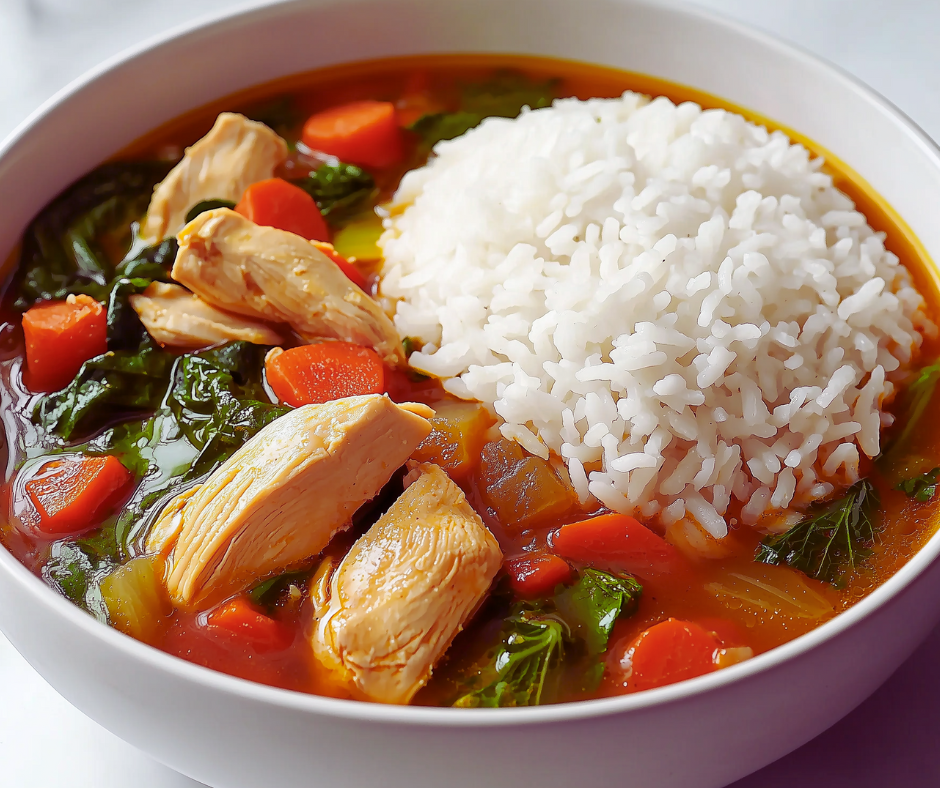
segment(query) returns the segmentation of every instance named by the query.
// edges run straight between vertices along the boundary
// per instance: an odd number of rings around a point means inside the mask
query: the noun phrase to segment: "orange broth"
[[[459,55],[402,58],[345,65],[273,81],[225,98],[165,124],[118,154],[117,159],[141,159],[163,154],[175,155],[209,130],[220,110],[240,111],[280,96],[291,96],[304,115],[336,104],[361,99],[397,100],[417,84],[443,105],[450,106],[461,85],[482,81],[499,69],[512,68],[536,79],[559,78],[559,96],[616,97],[626,89],[731,110],[774,130],[780,126],[711,95],[653,77],[573,62],[508,55]],[[643,580],[644,591],[637,613],[618,622],[610,642],[608,665],[617,660],[625,645],[645,628],[669,616],[701,622],[717,633],[725,646],[748,646],[757,654],[798,637],[858,601],[896,572],[934,533],[938,524],[936,502],[922,504],[892,489],[873,471],[871,477],[881,495],[881,531],[872,555],[861,563],[843,589],[803,577],[803,582],[832,605],[830,613],[804,619],[776,609],[759,612],[708,592],[705,587],[719,574],[733,572],[753,575],[764,567],[753,560],[761,534],[733,523],[721,559],[690,561],[685,572]],[[203,613],[175,611],[169,626],[155,644],[167,652],[218,670],[269,684],[312,693],[349,697],[347,691],[334,685],[315,662],[304,637],[305,603],[282,602],[274,614],[295,632],[293,646],[275,654],[258,653],[231,637],[206,632]],[[834,157],[797,133],[783,129],[790,137],[826,159],[825,169],[876,229],[885,233],[887,246],[912,273],[934,320],[940,313],[938,274],[910,229],[862,179]],[[459,677],[498,630],[498,617],[485,607],[458,639],[430,682],[416,697],[417,704],[452,703]],[[589,512],[571,512],[563,519],[521,533],[500,522],[484,503],[474,476],[461,484],[497,537],[507,558],[546,543],[549,532],[559,525],[583,518]],[[6,546],[32,570],[40,572],[45,548],[9,526],[0,530]],[[940,420],[924,419],[917,446],[940,464]],[[564,699],[616,694],[625,690],[613,670],[599,688],[583,692],[573,682]],[[408,384],[400,397],[432,402],[444,395],[435,383]],[[412,157],[405,167],[376,176],[383,196],[391,195],[404,171],[421,163]],[[940,356],[940,341],[925,340],[919,362],[926,363]],[[2,352],[7,359],[21,352],[17,343],[8,339]],[[343,536],[331,550],[350,544],[352,536]],[[7,401],[11,407],[25,408],[23,397]]]

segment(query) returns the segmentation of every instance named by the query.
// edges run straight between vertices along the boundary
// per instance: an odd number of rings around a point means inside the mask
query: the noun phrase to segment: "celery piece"
[[[142,556],[132,560],[117,569],[101,581],[100,588],[112,625],[123,632],[141,641],[153,643],[173,609],[165,585],[166,561],[160,556]]]

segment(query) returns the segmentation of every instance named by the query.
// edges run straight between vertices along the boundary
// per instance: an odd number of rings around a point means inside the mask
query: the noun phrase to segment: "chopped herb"
[[[236,203],[228,200],[218,199],[211,199],[202,201],[194,205],[186,214],[185,221],[187,224],[203,213],[214,209],[223,208],[235,209]]]
[[[369,173],[354,165],[340,162],[336,164],[323,164],[306,178],[296,183],[313,197],[321,213],[331,225],[339,224],[353,214],[362,204],[375,196],[376,192],[374,179]]]
[[[851,487],[843,497],[813,506],[802,520],[783,534],[766,538],[760,545],[755,560],[770,564],[791,566],[816,579],[838,586],[844,584],[847,575],[867,553],[876,536],[874,516],[879,504],[879,497],[873,485],[868,480],[862,480]]]
[[[550,677],[563,658],[565,640],[568,636],[567,626],[559,619],[522,609],[518,610],[505,621],[501,642],[492,654],[488,665],[479,672],[478,681],[482,686],[460,697],[453,705],[460,707],[494,707],[539,705],[546,694]]]
[[[940,467],[936,467],[931,470],[918,476],[901,481],[895,488],[903,492],[908,496],[915,499],[920,502],[925,503],[932,499],[936,493],[937,488],[940,477]]]
[[[296,584],[307,577],[308,572],[287,572],[273,577],[257,585],[248,592],[248,596],[255,604],[271,608],[277,600],[277,596],[286,588],[292,584]]]
[[[631,615],[636,610],[643,588],[636,579],[630,576],[620,576],[590,568],[584,570],[578,582],[555,596],[555,604],[559,613],[571,627],[572,634],[583,638],[590,654],[601,654],[606,650],[609,637],[618,618]]]
[[[403,352],[406,358],[418,350],[418,340],[406,336],[402,341]]]

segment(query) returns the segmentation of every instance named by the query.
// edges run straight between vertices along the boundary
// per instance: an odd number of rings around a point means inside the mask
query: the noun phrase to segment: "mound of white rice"
[[[880,429],[891,418],[880,409],[907,370],[929,324],[907,271],[806,149],[735,114],[626,93],[619,100],[566,100],[512,120],[491,119],[459,139],[438,144],[430,164],[404,177],[380,243],[385,256],[381,294],[396,301],[394,318],[400,332],[427,344],[410,358],[413,368],[444,378],[448,392],[490,403],[503,421],[501,433],[541,456],[560,454],[583,501],[593,496],[609,508],[670,524],[691,516],[714,537],[724,536],[731,499],[741,501],[741,519],[752,525],[770,512],[798,509],[858,477],[859,453],[878,455]]]

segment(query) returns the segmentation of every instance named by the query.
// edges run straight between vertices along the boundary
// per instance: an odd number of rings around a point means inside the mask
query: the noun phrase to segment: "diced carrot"
[[[242,595],[225,603],[208,614],[205,627],[210,631],[221,631],[232,634],[245,641],[257,651],[262,652],[283,650],[290,646],[293,640],[293,635],[290,629],[271,617],[266,615],[256,608]]]
[[[566,558],[591,564],[601,568],[620,570],[642,575],[670,573],[681,569],[686,565],[680,553],[659,536],[632,517],[615,513],[610,513],[562,526],[551,537],[550,542],[553,552]]]
[[[382,393],[384,389],[384,367],[380,358],[371,348],[344,342],[324,342],[317,344],[300,346],[278,353],[273,351],[268,355],[265,365],[267,380],[280,401],[292,407],[320,403],[351,396]]]
[[[404,154],[403,143],[394,105],[389,102],[366,100],[349,103],[328,109],[313,115],[305,122],[302,133],[302,142],[311,149],[333,155],[346,162],[364,167],[383,168],[401,161]]]
[[[257,224],[272,227],[294,233],[308,240],[329,241],[329,229],[312,196],[300,188],[280,178],[272,178],[252,184],[246,189],[234,210]]]
[[[551,593],[557,585],[568,581],[571,576],[571,569],[568,563],[557,556],[549,554],[538,554],[511,559],[506,562],[506,568],[509,574],[510,586],[517,595],[530,598],[541,596]]]
[[[84,362],[107,351],[107,313],[100,303],[86,295],[71,295],[64,301],[44,302],[31,307],[23,316],[22,322],[25,340],[27,372],[26,381],[30,388],[37,391],[52,391],[61,389],[73,379]]]
[[[328,243],[315,241],[314,245],[340,267],[343,272],[350,280],[364,291],[368,292],[368,286],[366,278],[358,268],[336,252],[332,244]]]
[[[72,456],[47,462],[25,485],[26,492],[39,514],[38,530],[49,535],[81,534],[94,529],[112,512],[127,492],[133,476],[115,456]]]
[[[621,662],[627,688],[636,691],[650,689],[696,677],[715,670],[715,652],[720,646],[711,634],[694,622],[670,618],[649,628],[640,634],[626,650]]]

